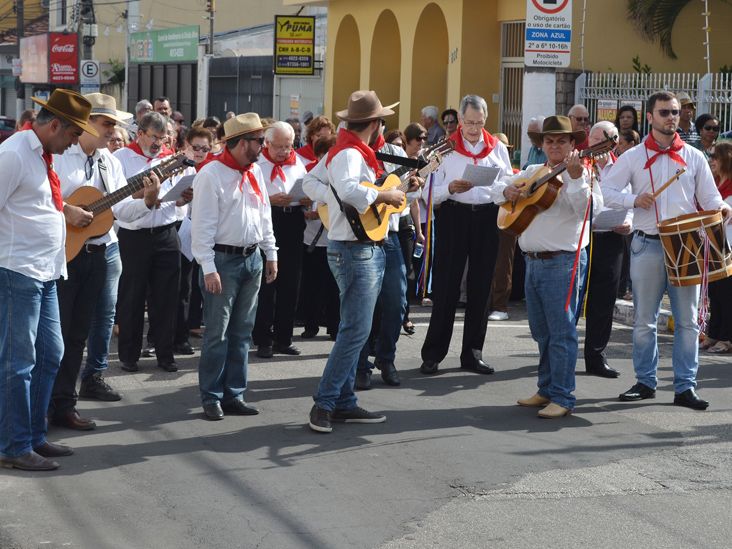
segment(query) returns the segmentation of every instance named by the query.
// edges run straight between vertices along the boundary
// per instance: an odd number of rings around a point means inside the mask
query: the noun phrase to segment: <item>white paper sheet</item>
[[[184,191],[192,186],[195,175],[188,175],[180,178],[176,184],[159,200],[163,202],[177,201],[181,196]]]
[[[464,172],[461,178],[477,186],[491,187],[496,180],[501,171],[498,167],[480,166],[472,164],[466,164]]]

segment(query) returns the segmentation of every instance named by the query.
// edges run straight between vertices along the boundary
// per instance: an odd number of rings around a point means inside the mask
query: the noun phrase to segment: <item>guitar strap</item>
[[[423,167],[423,163],[418,159],[414,159],[397,155],[387,154],[389,153],[376,152],[376,158],[381,161],[402,166],[406,166],[414,169],[418,169]]]
[[[322,221],[319,229],[312,241],[308,246],[306,250],[308,253],[312,253],[314,250],[323,233],[325,228],[323,224],[322,225]]]
[[[106,193],[107,194],[111,193],[108,183],[108,179],[107,168],[102,155],[98,160],[98,166],[100,177]]]
[[[339,205],[340,209],[345,215],[352,230],[358,241],[372,242],[372,240],[368,235],[361,222],[358,211],[352,206],[342,202],[332,184],[330,184],[331,190]]]

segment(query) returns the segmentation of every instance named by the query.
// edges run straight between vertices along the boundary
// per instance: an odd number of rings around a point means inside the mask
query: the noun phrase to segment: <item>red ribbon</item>
[[[213,159],[222,163],[226,166],[241,173],[242,177],[239,183],[239,188],[243,193],[243,186],[245,175],[248,180],[254,192],[264,204],[264,199],[258,184],[256,178],[252,172],[252,163],[243,168],[236,159],[232,156],[228,147],[224,147],[223,152]]]
[[[263,155],[273,166],[270,177],[270,182],[274,181],[278,176],[283,183],[287,180],[286,179],[282,166],[286,166],[295,165],[297,160],[295,151],[291,149],[290,153],[285,161],[280,162],[273,160],[268,151],[268,147],[261,150]]]
[[[643,169],[649,169],[661,155],[667,155],[675,162],[683,166],[687,165],[683,158],[677,153],[684,147],[684,142],[676,132],[673,142],[670,147],[666,149],[661,149],[651,133],[650,132],[644,142],[647,149],[655,152],[655,154],[648,159]]]
[[[482,129],[482,135],[485,146],[481,152],[475,154],[467,150],[464,144],[461,129],[462,131],[462,126],[458,126],[457,130],[448,138],[453,141],[455,145],[455,152],[473,159],[474,164],[477,164],[479,159],[487,157],[495,147],[498,142],[498,139],[491,135],[484,129]]]
[[[47,173],[51,188],[52,195],[52,199],[57,210],[61,212],[63,211],[63,200],[61,190],[61,183],[58,174],[54,171],[52,154],[48,152],[43,152],[42,157],[47,166]]]
[[[377,178],[381,176],[382,171],[379,167],[374,151],[366,144],[352,131],[343,128],[338,132],[335,145],[329,150],[326,162],[327,167],[334,157],[341,151],[350,148],[355,148],[360,152],[368,166],[375,172]]]

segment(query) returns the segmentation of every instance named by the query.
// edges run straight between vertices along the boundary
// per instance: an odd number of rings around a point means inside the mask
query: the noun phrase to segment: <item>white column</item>
[[[525,163],[531,146],[531,142],[526,134],[529,122],[532,118],[540,116],[550,116],[555,114],[556,104],[556,77],[554,69],[534,69],[527,66],[524,74],[523,87],[522,126],[521,149],[521,166]]]

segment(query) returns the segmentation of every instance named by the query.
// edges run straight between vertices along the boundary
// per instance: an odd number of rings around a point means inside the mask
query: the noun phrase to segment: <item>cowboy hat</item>
[[[550,116],[545,119],[543,123],[542,132],[537,132],[531,131],[527,132],[530,138],[542,141],[544,135],[561,134],[570,134],[576,143],[581,143],[585,141],[586,137],[586,132],[582,130],[573,131],[570,119],[566,116],[559,115],[557,116]]]
[[[495,137],[509,149],[513,149],[513,145],[510,144],[507,136],[503,133],[497,132],[499,133],[494,133],[493,136]]]
[[[336,113],[337,117],[346,122],[364,122],[395,114],[390,107],[383,107],[375,92],[370,90],[360,90],[352,93],[349,98],[347,110],[340,111]]]
[[[680,106],[683,106],[689,104],[693,106],[691,107],[695,107],[695,103],[692,100],[689,94],[685,92],[680,92],[676,94],[676,97],[678,101]]]
[[[249,112],[249,113],[239,114],[225,121],[224,126],[224,141],[249,133],[265,129],[258,114]]]
[[[99,136],[95,128],[88,123],[88,119],[91,111],[91,104],[88,100],[78,93],[68,89],[58,88],[53,91],[47,102],[38,98],[32,97],[32,101],[51,112],[96,137]]]
[[[90,116],[100,115],[111,119],[122,124],[125,124],[133,118],[133,114],[125,111],[120,111],[116,109],[116,101],[114,97],[100,93],[91,93],[83,95],[92,105]]]

